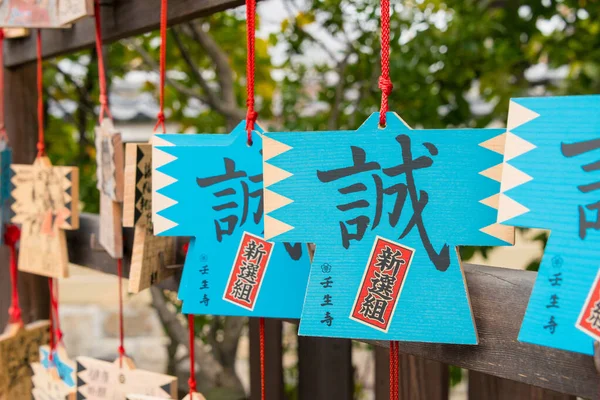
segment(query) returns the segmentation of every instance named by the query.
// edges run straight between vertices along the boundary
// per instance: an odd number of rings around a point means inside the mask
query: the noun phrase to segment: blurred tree
[[[600,9],[598,0],[411,0],[393,3],[391,22],[391,78],[395,87],[389,105],[413,127],[435,128],[456,127],[482,127],[505,122],[510,97],[521,96],[599,93],[600,88]],[[354,129],[379,108],[379,0],[269,0],[258,6],[262,19],[281,21],[279,28],[266,39],[257,39],[256,74],[257,106],[263,126],[270,130],[313,130]],[[240,9],[172,27],[168,38],[166,106],[168,121],[180,124],[180,131],[225,132],[230,130],[245,117],[245,15]],[[82,197],[87,211],[97,211],[97,194],[94,181],[93,127],[96,121],[94,106],[97,98],[95,57],[90,51],[47,65],[45,76],[50,102],[61,111],[59,117],[48,117],[49,150],[53,160],[79,164],[82,169]],[[229,387],[239,393],[242,387],[234,371],[235,353],[244,322],[236,318],[197,317],[197,332],[206,346],[198,346],[198,363],[209,368],[201,371],[202,389]],[[110,45],[108,63],[112,76],[123,76],[133,70],[157,71],[159,36],[154,32]],[[152,290],[154,302],[172,341],[186,345],[185,337],[180,337],[186,323],[175,315],[177,303]],[[76,76],[60,67],[66,62],[83,67],[84,72]],[[468,259],[478,251],[485,256],[490,248],[463,248],[463,258]],[[156,92],[156,74],[149,74],[145,89]],[[280,8],[286,12],[283,17],[270,12]],[[542,243],[546,240],[543,234],[535,239]],[[66,100],[77,105],[67,109]],[[529,268],[537,268],[535,259]]]

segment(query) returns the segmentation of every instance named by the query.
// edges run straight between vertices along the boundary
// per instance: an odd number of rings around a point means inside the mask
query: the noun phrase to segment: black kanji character
[[[326,312],[323,320],[321,320],[321,323],[325,323],[328,327],[332,327],[331,326],[334,319],[331,315],[331,313],[330,312]]]
[[[323,303],[321,303],[321,306],[329,306],[333,305],[332,302],[332,296],[328,294],[325,294],[323,298]]]
[[[331,288],[333,283],[332,277],[330,276],[329,276],[322,281],[320,283],[323,287],[324,288]]]
[[[366,318],[374,320],[379,322],[385,324],[384,316],[388,305],[388,301],[380,299],[376,297],[369,293],[363,300],[359,314],[361,314]]]
[[[544,329],[549,331],[552,334],[554,334],[558,325],[555,320],[555,317],[553,316],[552,315],[547,325],[544,326]]]
[[[562,276],[562,273],[556,273],[552,277],[548,279],[552,287],[553,286],[561,286],[563,279],[561,276]]]

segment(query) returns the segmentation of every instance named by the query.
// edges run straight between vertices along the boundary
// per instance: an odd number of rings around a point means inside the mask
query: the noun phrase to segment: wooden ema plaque
[[[50,362],[50,346],[44,346],[40,347],[40,362],[32,363],[33,375],[32,379],[33,383],[33,388],[32,393],[35,400],[76,400],[76,377],[75,362],[69,359],[64,346],[60,345],[53,353],[53,358]]]
[[[177,398],[177,377],[136,369],[134,363],[128,357],[123,357],[123,365],[121,369],[119,359],[112,363],[85,357],[78,357],[77,362],[77,400],[124,400],[131,399],[131,395],[139,395],[150,396],[150,398],[165,399]]]
[[[152,215],[152,144],[138,144],[128,143],[126,149],[125,187],[123,225],[127,227],[135,227],[129,279],[129,292],[136,293],[161,281],[174,274],[174,270],[165,267],[175,263],[175,240],[170,237],[158,237],[153,234]]]
[[[477,344],[478,340],[457,246],[462,245],[490,246],[511,244],[514,239],[514,229],[497,223],[497,199],[500,189],[503,146],[498,144],[503,129],[412,129],[395,113],[387,113],[387,127],[379,128],[379,114],[375,113],[356,131],[266,133],[264,138],[265,240],[315,242],[316,248],[300,323],[300,334],[313,336],[462,344]]]
[[[12,173],[11,169],[12,159],[12,150],[6,142],[0,139],[0,245],[4,243],[4,236],[6,224],[10,223],[12,212],[11,208],[12,200],[11,190],[12,188],[11,179]]]
[[[187,314],[200,314],[278,318],[299,318],[302,309],[310,265],[307,245],[303,243],[275,243],[266,241],[263,236],[264,226],[262,131],[258,125],[252,134],[253,144],[248,147],[246,125],[243,121],[230,134],[167,134],[155,135],[153,141],[153,213],[155,234],[167,236],[192,236],[177,297],[183,301],[183,312]]]
[[[124,162],[123,145],[120,132],[116,131],[110,119],[104,119],[99,127],[96,127],[96,136],[97,186],[100,192],[100,227],[99,242],[112,258],[123,258],[122,218],[122,207],[124,187]]]
[[[93,15],[93,0],[44,0],[40,1],[8,0],[4,0],[0,2],[0,27],[15,28],[59,28],[63,27],[67,28],[71,24],[82,18]]]
[[[550,233],[519,335],[519,341],[586,354],[593,354],[593,342],[600,337],[600,289],[597,278],[600,255],[600,203],[598,197],[600,186],[598,175],[600,168],[600,119],[598,115],[600,95],[511,99],[506,131],[503,137],[505,145],[501,195],[499,201],[499,222],[521,227],[548,229]]]
[[[11,222],[22,224],[22,231],[18,264],[19,270],[35,274],[56,278],[68,277],[68,258],[65,229],[71,230],[79,228],[79,172],[77,167],[53,167],[47,157],[36,158],[34,165],[12,165],[13,175],[12,182],[14,187],[12,194],[14,201],[12,208],[14,215]]]
[[[9,324],[6,329],[3,335],[0,336],[0,400],[13,400],[30,399],[32,392],[32,373],[30,365],[31,364],[39,361],[39,348],[47,343],[49,339],[49,321],[38,321],[24,327],[18,324]]]

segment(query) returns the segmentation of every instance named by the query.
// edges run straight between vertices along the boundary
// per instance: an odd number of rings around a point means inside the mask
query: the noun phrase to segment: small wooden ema
[[[102,400],[106,399],[117,400],[128,400],[132,394],[139,394],[161,399],[177,398],[177,377],[136,369],[132,360],[126,357],[123,358],[123,368],[120,367],[119,359],[112,363],[80,356],[77,360],[77,381],[78,399],[85,400]]]
[[[11,172],[12,154],[12,150],[6,141],[0,139],[0,226],[0,245],[4,243],[4,236],[6,224],[10,223],[12,215],[11,207],[12,201],[11,190],[12,186],[11,182],[12,170]]]
[[[175,270],[166,267],[175,263],[175,246],[174,239],[169,237],[158,237],[152,234],[152,146],[148,144],[138,144],[128,143],[126,147],[125,185],[123,225],[127,227],[135,227],[133,248],[129,279],[129,292],[136,293],[147,288],[173,275]]]
[[[99,127],[96,127],[96,136],[97,186],[100,192],[100,229],[99,242],[113,258],[123,258],[122,218],[122,208],[124,185],[124,156],[121,135],[114,127],[111,119],[104,119]]]
[[[159,400],[162,398],[157,397],[141,395],[132,394],[127,396],[127,400]],[[191,397],[189,394],[185,396],[183,400],[206,400],[204,396],[202,394],[195,392]]]
[[[499,129],[467,129],[413,130],[394,113],[387,113],[387,127],[379,128],[379,114],[375,113],[356,131],[267,133],[264,140],[265,238],[277,241],[308,241],[317,244],[300,324],[300,335],[463,344],[477,344],[477,335],[457,248],[458,245],[505,245],[513,242],[514,228],[497,225],[497,205],[494,201],[500,190],[500,175],[493,172],[502,165],[502,146],[496,145],[497,137],[504,133]]]
[[[93,15],[93,0],[42,0],[38,1],[32,0],[4,0],[0,2],[0,27],[13,28],[54,28],[69,27],[69,24],[73,23],[82,18]]]
[[[283,318],[299,318],[302,308],[310,264],[307,246],[301,243],[274,243],[263,240],[263,203],[262,130],[258,127],[253,133],[253,146],[248,146],[244,121],[229,134],[186,135],[182,134],[156,135],[153,140],[153,213],[155,234],[169,236],[192,236],[178,295],[183,302],[183,313]]]
[[[19,270],[55,278],[68,277],[68,259],[65,229],[71,230],[79,228],[79,171],[77,167],[53,167],[47,157],[36,158],[34,165],[12,165],[14,174],[12,181],[14,188],[12,194],[14,201],[12,208],[14,215],[11,222],[22,224],[22,231],[18,264]]]
[[[519,341],[587,354],[593,354],[593,343],[600,335],[600,307],[595,304],[600,294],[596,279],[600,257],[600,205],[598,198],[600,186],[598,175],[600,168],[600,119],[597,112],[600,106],[600,96],[571,96],[565,97],[521,98],[511,100],[506,132],[503,136],[505,147],[501,194],[499,200],[499,221],[516,226],[547,229],[550,233],[519,336]]]
[[[0,400],[11,400],[30,399],[32,391],[32,376],[30,364],[34,363],[39,361],[39,348],[48,342],[49,338],[49,321],[37,321],[37,322],[29,324],[24,327],[18,324],[9,324],[4,333],[0,337]]]
[[[6,39],[13,39],[25,37],[30,35],[30,31],[28,29],[22,28],[5,28],[4,30],[3,28],[4,34]]]
[[[51,351],[49,346],[41,346],[39,350],[40,354],[40,362],[32,363],[33,375],[32,379],[33,385],[32,393],[35,400],[76,400],[76,365],[74,361],[70,360],[63,345],[59,345],[54,352],[52,362],[49,357]]]

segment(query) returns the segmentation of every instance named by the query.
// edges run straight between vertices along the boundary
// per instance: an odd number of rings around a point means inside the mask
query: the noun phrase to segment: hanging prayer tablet
[[[61,1],[57,0],[35,1],[11,0],[2,0],[0,4],[0,27],[27,28],[59,28],[75,22],[80,19],[93,14],[93,0],[77,0]]]
[[[152,148],[151,144],[137,144],[129,143],[126,147],[125,190],[123,225],[127,227],[135,227],[129,279],[129,292],[136,293],[153,285],[173,275],[175,271],[166,267],[175,263],[175,243],[173,238],[167,237],[158,237],[153,235],[152,214]]]
[[[72,230],[79,228],[79,181],[78,177],[79,171],[77,167],[53,167],[47,157],[38,157],[32,165],[12,165],[13,175],[12,182],[14,187],[12,194],[14,201],[12,208],[14,215],[11,222],[22,224],[22,228],[18,266],[21,271],[55,278],[68,277],[68,259],[65,229]]]
[[[379,113],[373,115],[356,131],[267,133],[264,144],[265,212],[265,235],[268,241],[315,241],[316,249],[300,325],[300,335],[465,344],[477,344],[477,337],[467,291],[457,249],[458,245],[503,245],[513,241],[514,229],[496,224],[503,145],[495,143],[504,130],[489,129],[412,130],[394,113],[387,113],[387,128],[378,128]]]
[[[550,233],[519,336],[520,341],[588,354],[593,354],[592,343],[600,327],[600,308],[585,300],[590,294],[590,299],[597,298],[596,278],[600,259],[600,203],[598,197],[600,186],[596,174],[600,167],[600,119],[598,115],[600,96],[570,96],[514,99],[510,102],[507,130],[504,136],[505,151],[499,213],[499,221],[513,226],[547,229]],[[581,314],[585,316],[585,321],[578,320]]]
[[[106,399],[121,400],[131,399],[130,395],[139,394],[161,399],[177,399],[177,377],[136,369],[132,360],[127,357],[123,357],[122,367],[118,358],[114,363],[85,357],[77,357],[77,392],[78,398],[89,400],[102,400]]]
[[[33,388],[32,393],[35,400],[76,400],[76,379],[75,362],[70,360],[63,346],[59,344],[57,348],[52,353],[52,359],[50,359],[50,354],[51,350],[49,346],[44,346],[40,347],[40,362],[35,362],[31,364],[33,372]]]
[[[49,325],[48,321],[37,321],[37,322],[29,324],[24,327],[20,324],[9,324],[5,330],[4,334],[0,335],[0,400],[30,399],[32,391],[32,377],[30,364],[39,361],[39,347],[48,343],[49,337]]]
[[[229,134],[184,135],[180,134],[156,135],[154,140],[153,169],[153,205],[155,234],[170,236],[192,236],[182,280],[184,284],[179,293],[184,313],[285,318],[298,318],[301,312],[310,264],[306,244],[275,244],[263,239],[263,192],[262,131],[253,131],[253,146],[248,146],[244,121]]]
[[[12,173],[11,169],[12,157],[12,150],[5,140],[0,139],[0,226],[0,245],[4,243],[4,236],[6,224],[10,223],[12,215],[11,205],[12,201],[11,191],[12,187],[11,181]]]
[[[122,218],[122,209],[124,181],[123,175],[124,163],[123,146],[120,133],[116,131],[110,119],[104,119],[100,126],[96,128],[95,138],[97,169],[97,187],[100,192],[100,227],[99,242],[113,258],[123,258]]]

